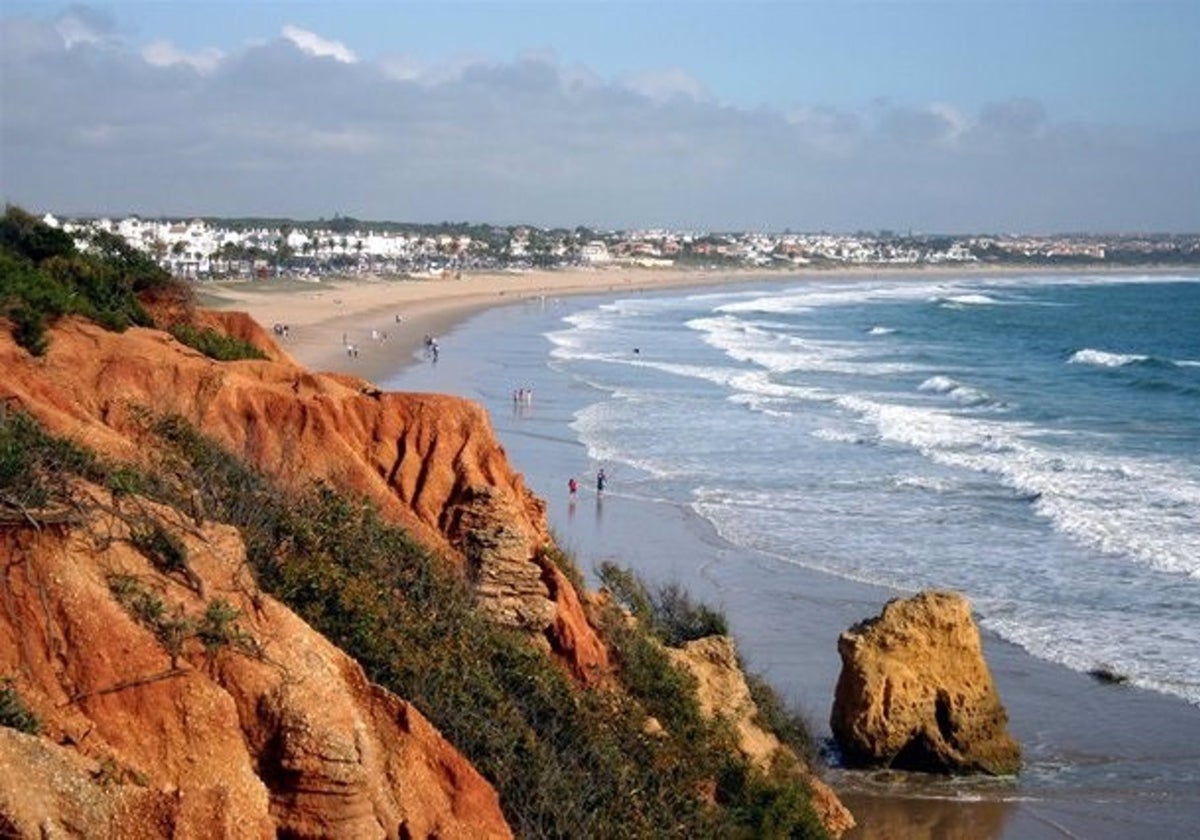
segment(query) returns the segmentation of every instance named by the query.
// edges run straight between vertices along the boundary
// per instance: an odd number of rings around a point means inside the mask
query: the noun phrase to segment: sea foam
[[[979,405],[990,401],[989,395],[984,391],[962,383],[947,376],[937,375],[927,379],[919,385],[917,390],[944,394],[965,405]]]
[[[1113,368],[1149,361],[1149,356],[1138,354],[1127,354],[1115,353],[1089,348],[1085,348],[1077,351],[1068,359],[1068,363]]]

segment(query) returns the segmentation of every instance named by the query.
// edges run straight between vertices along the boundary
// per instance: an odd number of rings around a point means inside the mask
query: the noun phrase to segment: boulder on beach
[[[879,616],[856,624],[840,635],[837,648],[843,661],[830,720],[834,735],[848,766],[886,767],[927,772],[1011,775],[1020,768],[1020,745],[1007,733],[1007,716],[983,656],[979,635],[967,599],[954,592],[926,591],[911,598],[890,600]]]

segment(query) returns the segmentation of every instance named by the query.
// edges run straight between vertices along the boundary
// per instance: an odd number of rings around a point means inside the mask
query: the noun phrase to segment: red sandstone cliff
[[[601,679],[608,668],[607,652],[584,615],[574,590],[556,566],[540,557],[549,540],[543,505],[511,468],[482,408],[465,400],[441,395],[383,393],[363,379],[307,371],[290,360],[258,325],[243,314],[200,311],[196,319],[252,343],[268,354],[268,361],[215,362],[160,331],[134,327],[119,335],[81,319],[65,319],[55,330],[46,356],[34,359],[0,330],[0,399],[29,413],[51,432],[120,459],[137,459],[142,452],[140,413],[177,414],[286,485],[322,480],[375,501],[384,516],[408,528],[423,544],[493,582],[480,595],[498,616],[544,638],[576,677],[586,683]]]
[[[5,559],[0,610],[0,672],[18,675],[19,695],[43,720],[43,738],[0,728],[0,831],[4,836],[157,837],[510,837],[495,791],[414,707],[368,681],[360,667],[283,606],[259,591],[245,569],[245,551],[236,529],[211,523],[195,525],[168,508],[129,498],[118,503],[96,487],[80,487],[93,503],[73,524],[0,530],[0,555]],[[149,518],[181,538],[188,549],[190,573],[186,580],[159,572],[129,541],[129,520]],[[196,634],[181,640],[175,650],[133,613],[153,610],[122,607],[117,591],[129,602],[158,603],[165,619],[199,626],[210,609],[238,617],[220,625],[225,641],[205,646]]]
[[[120,538],[122,519],[93,515],[68,527],[0,529],[4,597],[0,614],[0,673],[18,675],[20,694],[45,721],[47,739],[0,728],[0,776],[22,783],[0,785],[0,831],[29,837],[61,830],[84,836],[273,836],[484,837],[509,835],[494,790],[413,707],[368,681],[359,667],[284,607],[258,591],[241,569],[245,550],[232,528],[181,522],[164,508],[153,516],[187,541],[195,578],[188,587],[155,571]],[[541,639],[579,680],[593,683],[608,673],[607,654],[571,585],[541,551],[549,542],[543,507],[509,465],[481,408],[446,396],[383,394],[364,380],[311,373],[293,363],[249,317],[235,313],[196,312],[194,321],[252,342],[267,354],[267,361],[214,362],[161,331],[136,328],[117,334],[80,319],[64,319],[53,331],[47,355],[33,358],[0,329],[0,405],[32,415],[50,432],[123,462],[154,457],[144,432],[144,413],[180,415],[286,485],[322,480],[374,500],[384,514],[473,577],[484,609]],[[110,592],[113,575],[128,575],[162,604],[163,613],[196,623],[216,598],[244,614],[241,621],[256,657],[226,649],[211,657],[193,638],[174,657]]]

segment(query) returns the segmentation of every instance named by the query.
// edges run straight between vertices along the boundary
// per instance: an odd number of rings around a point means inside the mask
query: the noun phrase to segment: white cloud
[[[913,226],[928,230],[1195,229],[1200,226],[1200,137],[1064,124],[1035,100],[1008,99],[970,110],[940,102],[905,105],[877,101],[856,111],[799,103],[789,111],[721,105],[692,75],[678,69],[627,80],[602,80],[586,68],[563,66],[554,55],[528,54],[508,63],[468,56],[434,65],[401,56],[372,62],[315,36],[244,45],[221,58],[214,50],[189,53],[166,41],[135,48],[84,16],[69,51],[56,20],[0,20],[0,68],[2,199],[44,210],[315,217],[340,209],[365,218],[650,226],[836,229]],[[179,66],[211,69],[184,75]]]
[[[378,64],[381,71],[387,78],[399,81],[419,81],[426,75],[426,68],[420,61],[413,57],[405,55],[392,55],[379,59]]]
[[[357,55],[342,42],[326,39],[310,31],[291,25],[284,25],[282,32],[282,36],[303,51],[311,55],[319,57],[329,57],[343,63],[352,64],[358,61]]]
[[[946,144],[953,144],[959,139],[961,135],[971,127],[971,121],[952,105],[942,102],[936,102],[929,105],[927,111],[941,119],[945,131],[939,141]]]
[[[74,7],[57,18],[54,25],[65,46],[69,49],[81,44],[98,44],[107,40],[110,27],[107,20],[97,13],[85,7]]]
[[[628,78],[625,82],[625,87],[657,102],[665,102],[677,97],[683,97],[698,102],[707,102],[712,100],[711,94],[703,83],[684,70],[676,67],[663,70],[646,72]]]
[[[187,65],[202,73],[210,73],[218,67],[224,57],[224,52],[215,48],[208,48],[192,53],[185,52],[168,41],[160,40],[149,43],[141,49],[141,55],[147,63],[157,67],[168,67],[178,65]]]

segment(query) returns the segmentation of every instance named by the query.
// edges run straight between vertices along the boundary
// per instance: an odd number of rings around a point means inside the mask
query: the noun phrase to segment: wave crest
[[[1085,364],[1094,366],[1114,368],[1133,364],[1146,362],[1150,360],[1150,356],[1139,354],[1126,354],[1116,353],[1090,348],[1085,348],[1077,351],[1068,359],[1068,363],[1077,364]]]

